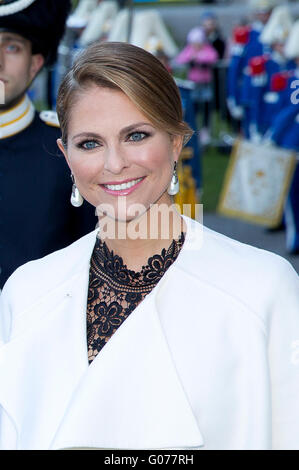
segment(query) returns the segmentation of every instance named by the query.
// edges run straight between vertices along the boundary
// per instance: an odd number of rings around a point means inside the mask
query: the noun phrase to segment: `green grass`
[[[211,145],[206,147],[202,151],[202,173],[203,191],[201,201],[204,207],[203,208],[205,212],[215,212],[217,207],[224,180],[224,176],[227,168],[230,156],[229,154],[220,151],[217,147]],[[211,120],[212,124],[211,134],[214,141],[217,141],[222,132],[231,134],[232,130],[226,121],[222,120],[217,112],[213,112]],[[198,127],[200,130],[200,118],[198,115]]]
[[[229,161],[229,155],[222,153],[215,148],[211,146],[203,150],[202,157],[202,176],[203,186],[202,201],[204,212],[215,212],[217,207],[226,169]]]

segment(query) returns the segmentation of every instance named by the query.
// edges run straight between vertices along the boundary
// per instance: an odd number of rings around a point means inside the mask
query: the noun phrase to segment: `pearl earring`
[[[174,168],[172,178],[170,184],[168,188],[168,194],[172,196],[177,194],[179,191],[179,182],[176,168],[177,166],[177,162],[174,163]]]
[[[70,200],[71,204],[75,207],[80,207],[83,203],[83,199],[75,183],[74,177],[72,173],[71,175],[71,178],[73,182],[72,189],[71,197]]]

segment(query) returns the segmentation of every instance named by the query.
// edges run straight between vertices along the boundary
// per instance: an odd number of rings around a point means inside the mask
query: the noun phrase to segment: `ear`
[[[61,138],[59,138],[58,140],[57,138],[57,142],[56,140],[58,146],[60,150],[64,156],[69,167],[71,172],[72,172],[72,171],[68,157],[66,149],[64,146]]]
[[[36,76],[43,66],[45,61],[45,60],[42,54],[33,54],[31,58],[30,73],[30,80],[32,81]]]
[[[173,150],[173,156],[175,161],[178,161],[180,155],[183,147],[183,136],[178,135],[174,135],[172,138]]]

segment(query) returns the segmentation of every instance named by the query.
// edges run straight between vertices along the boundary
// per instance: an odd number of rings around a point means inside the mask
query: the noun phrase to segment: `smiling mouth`
[[[126,190],[134,186],[140,182],[145,178],[143,177],[124,183],[120,184],[104,184],[103,186],[107,189],[111,190],[112,191],[121,191]]]

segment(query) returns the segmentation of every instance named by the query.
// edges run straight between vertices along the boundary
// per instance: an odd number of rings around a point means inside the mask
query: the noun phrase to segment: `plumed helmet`
[[[233,31],[233,40],[235,44],[246,45],[249,41],[250,32],[250,28],[249,27],[244,25],[245,26],[236,26]]]
[[[261,34],[260,39],[262,43],[270,45],[276,43],[285,43],[288,37],[290,32],[293,25],[293,20],[290,11],[288,7],[284,5],[277,7],[273,10],[269,19]]]
[[[279,72],[274,74],[273,74],[270,80],[270,87],[271,91],[275,92],[279,92],[285,90],[287,87],[289,75],[288,72]]]
[[[294,59],[299,58],[299,20],[297,20],[294,24],[291,31],[288,39],[285,45],[285,54],[288,59]]]
[[[259,75],[264,74],[266,70],[265,66],[266,62],[266,58],[263,56],[256,56],[252,58],[251,58],[248,65],[249,65],[249,67],[250,75],[255,76]]]
[[[279,2],[278,0],[250,0],[249,4],[252,9],[258,12],[266,12],[271,10],[280,3]]]
[[[9,31],[17,33],[31,41],[33,54],[40,53],[44,56],[46,65],[50,65],[55,61],[58,47],[64,33],[66,20],[71,8],[71,0],[0,0],[0,31]]]

